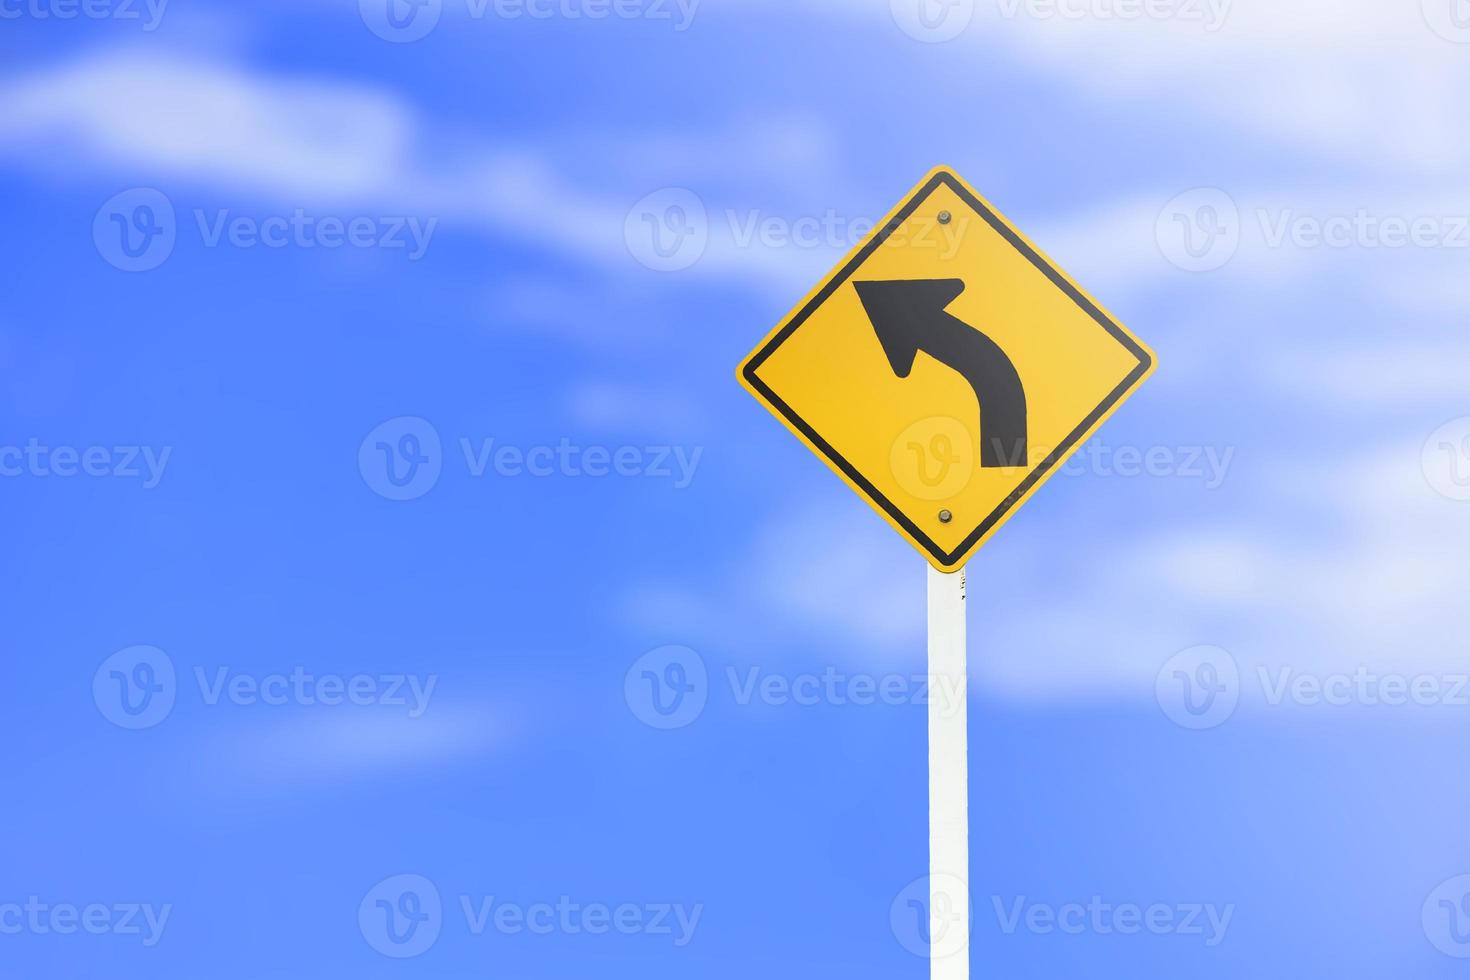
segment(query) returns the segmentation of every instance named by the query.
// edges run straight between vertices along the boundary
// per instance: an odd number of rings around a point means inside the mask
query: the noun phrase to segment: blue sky
[[[0,688],[10,804],[0,811],[0,963],[17,976],[560,978],[565,977],[925,976],[903,896],[926,871],[923,561],[735,384],[738,360],[934,164],[953,166],[1159,354],[1160,370],[1102,431],[1081,464],[1043,489],[969,566],[974,972],[1010,977],[1458,976],[1470,947],[1470,868],[1462,746],[1470,710],[1463,622],[1470,498],[1465,90],[1470,77],[1470,12],[1446,1],[1235,3],[978,0],[920,9],[906,0],[629,0],[602,18],[595,3],[374,5],[376,1],[99,3],[73,18],[64,0],[0,1],[0,257],[0,501],[12,519],[2,572],[11,683]],[[695,693],[669,717],[644,671]],[[1117,907],[1158,908],[1164,927],[1129,931]],[[1077,930],[1037,925],[1080,908]]]

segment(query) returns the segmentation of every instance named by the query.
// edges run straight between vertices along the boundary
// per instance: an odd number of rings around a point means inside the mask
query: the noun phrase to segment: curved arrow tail
[[[964,365],[962,372],[973,388],[980,406],[981,450],[981,466],[985,468],[1026,466],[1028,458],[1027,402],[1023,386],[1012,361],[998,345],[986,335],[946,313],[954,329],[942,332],[945,340],[936,344],[937,350],[931,351],[938,359],[952,366]]]

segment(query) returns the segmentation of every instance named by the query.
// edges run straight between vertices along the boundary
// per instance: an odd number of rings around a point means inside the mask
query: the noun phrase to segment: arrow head
[[[933,280],[901,280],[854,282],[854,286],[894,372],[900,378],[909,377],[918,350],[922,347],[932,324],[948,305],[965,290],[965,282],[959,278]]]

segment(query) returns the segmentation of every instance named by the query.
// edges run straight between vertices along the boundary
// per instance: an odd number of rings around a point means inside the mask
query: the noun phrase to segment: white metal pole
[[[969,889],[967,719],[967,688],[965,570],[947,574],[928,566],[928,652],[930,691],[929,705],[930,921],[931,980],[969,980],[970,898]]]

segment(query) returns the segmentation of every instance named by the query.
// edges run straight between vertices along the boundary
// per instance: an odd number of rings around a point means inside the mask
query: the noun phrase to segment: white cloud
[[[996,538],[970,565],[971,676],[974,691],[1022,701],[1151,700],[1159,667],[1179,650],[1202,644],[1227,644],[1244,671],[1289,666],[1299,671],[1350,672],[1361,665],[1381,672],[1448,673],[1470,669],[1455,613],[1470,590],[1470,506],[1435,495],[1420,470],[1420,443],[1410,439],[1353,456],[1281,456],[1253,464],[1267,479],[1245,490],[1245,501],[1209,524],[1199,520],[1200,508],[1162,515],[1135,541],[1099,532],[1091,521],[1087,549],[1055,548],[1074,541],[1064,525],[1023,542],[1011,534]],[[665,627],[671,642],[735,641],[739,657],[764,649],[819,649],[840,667],[914,668],[924,657],[924,563],[874,516],[838,496],[797,506],[777,515],[757,532],[754,545],[710,572],[714,584],[657,583],[623,597],[624,612],[642,627]],[[1327,529],[1301,527],[1290,515],[1309,512]],[[1259,521],[1242,522],[1241,513],[1261,515]]]
[[[905,46],[915,60],[973,47],[984,52],[983,59],[927,58],[937,71],[953,73],[959,89],[1009,73],[1019,89],[1035,78],[1138,120],[1163,118],[1176,139],[1146,172],[1177,171],[1177,182],[1102,201],[1087,211],[1028,228],[1039,244],[1085,282],[1107,282],[1109,292],[1188,278],[1161,258],[1153,226],[1166,202],[1177,193],[1231,179],[1244,222],[1240,254],[1213,278],[1295,289],[1305,276],[1347,272],[1381,299],[1440,314],[1464,312],[1467,293],[1453,286],[1464,250],[1441,249],[1442,262],[1422,249],[1395,256],[1382,249],[1301,248],[1274,246],[1258,212],[1326,221],[1366,209],[1381,217],[1461,216],[1467,212],[1464,173],[1470,162],[1470,132],[1463,124],[1463,93],[1470,89],[1469,48],[1451,43],[1431,28],[1420,2],[1384,3],[1379,0],[1193,0],[1162,5],[1191,16],[1127,17],[1117,11],[1146,8],[1103,0],[1003,0],[976,4],[976,20],[954,42],[930,46],[903,36],[886,0],[807,0],[795,6],[815,16],[861,19],[886,36],[902,62]],[[749,0],[765,16],[789,16],[789,3]],[[1239,181],[1242,173],[1259,174],[1253,186]],[[1213,31],[1213,7],[1224,17]]]
[[[179,182],[220,194],[260,196],[285,208],[364,207],[395,214],[425,214],[553,251],[628,276],[653,276],[637,264],[624,238],[626,218],[645,188],[652,153],[664,158],[659,170],[672,179],[681,160],[704,181],[761,179],[731,166],[731,147],[767,140],[770,165],[788,174],[788,183],[821,180],[806,163],[830,161],[821,127],[782,119],[733,125],[699,134],[622,136],[571,159],[597,159],[602,182],[615,173],[631,185],[625,193],[597,189],[552,165],[543,151],[488,138],[466,143],[398,97],[376,87],[265,75],[238,67],[124,49],[10,77],[0,98],[0,153],[19,165],[39,167],[59,156],[78,169],[125,173],[130,180]],[[735,280],[794,297],[841,254],[841,248],[793,248],[747,244],[708,191],[709,245],[687,275]]]
[[[1164,597],[1171,616],[1206,616],[1231,622],[1260,637],[1255,648],[1232,650],[1243,663],[1266,663],[1315,670],[1339,670],[1365,664],[1380,670],[1463,671],[1470,659],[1462,645],[1463,631],[1448,619],[1470,589],[1470,567],[1462,560],[1470,545],[1470,508],[1435,494],[1421,469],[1421,442],[1414,439],[1351,456],[1280,457],[1259,467],[1272,478],[1257,492],[1275,506],[1257,508],[1261,521],[1207,529],[1184,527],[1157,531],[1119,564],[1128,590]],[[1306,511],[1327,530],[1300,528],[1286,515]],[[1216,642],[1204,635],[1195,642]]]
[[[585,258],[626,261],[620,233],[627,205],[590,196],[558,178],[538,155],[513,146],[485,143],[453,156],[438,153],[447,138],[405,101],[375,87],[268,76],[237,67],[122,50],[11,78],[1,98],[6,111],[0,118],[0,150],[9,149],[17,162],[39,164],[42,148],[65,149],[85,166],[196,186],[215,193],[257,195],[284,207],[367,207],[400,214],[427,213],[525,239]]]
[[[1173,105],[1203,124],[1213,121],[1340,161],[1344,152],[1357,162],[1375,161],[1410,172],[1449,174],[1470,159],[1470,134],[1463,125],[1463,93],[1470,82],[1470,64],[1464,46],[1451,43],[1431,28],[1418,0],[1391,3],[1375,0],[1165,0],[1161,7],[1177,16],[1122,16],[1118,11],[1148,9],[1161,5],[1123,4],[1113,0],[999,0],[977,3],[975,20],[957,39],[941,47],[912,42],[915,55],[969,45],[1026,64],[1052,81],[1065,77],[1078,94],[1101,101]],[[831,16],[859,17],[901,38],[886,0],[808,0],[804,8]],[[769,12],[789,10],[789,2],[752,1]]]
[[[425,771],[466,759],[491,755],[505,747],[519,716],[504,706],[434,704],[418,718],[391,709],[313,709],[294,712],[287,717],[230,727],[222,733],[212,753],[223,763],[233,762],[257,781],[292,781],[303,778],[334,781]]]
[[[383,93],[345,85],[260,78],[229,67],[126,52],[84,59],[68,65],[8,79],[1,97],[0,140],[19,151],[58,145],[90,164],[144,170],[266,192],[335,201],[403,193],[391,183],[408,165],[417,137],[415,118],[403,103]]]
[[[1110,296],[1121,290],[1155,282],[1161,277],[1181,274],[1168,264],[1154,233],[1158,216],[1167,198],[1136,196],[1126,200],[1115,201],[1094,210],[1036,226],[1027,233],[1045,253],[1081,283],[1107,283]]]
[[[597,380],[581,382],[568,392],[566,402],[568,416],[577,426],[595,431],[634,434],[639,438],[685,439],[707,427],[706,413],[699,399],[689,392]]]
[[[734,280],[793,299],[837,260],[856,234],[811,247],[744,242],[738,225],[750,215],[724,206],[731,200],[762,200],[761,218],[819,217],[815,203],[879,215],[887,203],[854,189],[838,142],[821,120],[787,110],[741,116],[700,132],[554,134],[531,149],[491,138],[465,143],[396,95],[374,86],[277,76],[150,51],[122,50],[10,77],[0,98],[0,150],[38,164],[45,148],[63,148],[76,166],[105,168],[272,196],[290,205],[310,207],[355,203],[400,213],[434,213],[447,225],[465,223],[629,275],[643,275],[622,238],[629,207],[656,182],[696,184],[709,214],[709,245],[686,275]],[[1448,214],[1461,208],[1470,138],[1460,124],[1460,96],[1470,78],[1464,51],[1433,34],[1413,5],[1308,0],[1290,7],[1261,0],[1235,0],[1223,28],[1212,33],[1189,21],[1005,16],[1005,4],[982,4],[980,19],[954,45],[981,45],[1048,77],[1073,76],[1079,95],[1185,105],[1204,122],[1225,126],[1214,142],[1268,134],[1312,156],[1327,151],[1346,167],[1337,186],[1262,194],[1249,187],[1227,187],[1247,212],[1259,207],[1329,217],[1376,204],[1394,214]],[[1109,282],[1111,291],[1179,278],[1154,241],[1153,226],[1166,200],[1187,187],[1161,187],[1154,193],[1139,191],[1035,230],[1038,242],[1086,281]],[[1333,253],[1261,247],[1249,239],[1224,273],[1280,282],[1330,264]],[[884,0],[807,4],[823,16],[864,16],[905,43]],[[550,164],[549,145],[556,159],[597,159],[598,179],[590,182]],[[1425,169],[1444,175],[1439,185],[1422,183]]]
[[[1385,413],[1421,413],[1425,405],[1457,401],[1465,411],[1470,411],[1470,381],[1464,365],[1470,364],[1470,344],[1460,337],[1444,337],[1437,342],[1399,337],[1388,330],[1376,341],[1343,341],[1330,349],[1320,345],[1278,350],[1261,364],[1262,374],[1278,387],[1280,395],[1297,402],[1315,403],[1344,414],[1384,417]]]
[[[747,595],[785,621],[805,623],[809,631],[852,644],[859,658],[872,652],[911,648],[916,640],[922,643],[925,562],[897,540],[879,517],[854,504],[843,491],[834,489],[834,499],[818,504],[808,502],[783,514],[760,530],[741,575]]]
[[[925,563],[877,517],[835,488],[830,498],[819,504],[807,499],[793,504],[756,529],[747,547],[711,570],[698,584],[667,580],[644,583],[619,598],[623,616],[642,629],[659,629],[674,642],[695,643],[703,638],[740,638],[739,658],[770,649],[810,649],[827,651],[830,659],[843,665],[911,666],[923,663]]]

